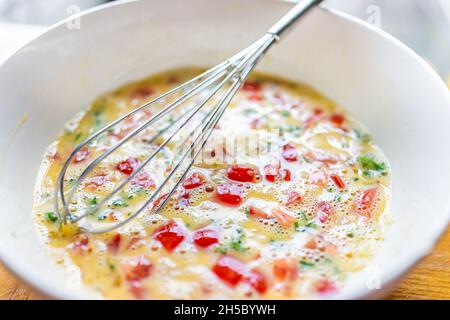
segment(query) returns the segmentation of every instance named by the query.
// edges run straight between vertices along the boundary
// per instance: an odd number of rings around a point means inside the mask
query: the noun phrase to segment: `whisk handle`
[[[268,30],[268,33],[274,35],[278,37],[295,22],[306,13],[311,9],[320,4],[324,0],[300,0],[298,4],[293,7],[290,11]]]

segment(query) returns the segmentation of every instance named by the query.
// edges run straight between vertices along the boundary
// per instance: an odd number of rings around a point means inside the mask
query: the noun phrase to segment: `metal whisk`
[[[135,218],[153,203],[152,212],[157,213],[166,203],[184,179],[195,160],[204,147],[227,107],[239,88],[270,47],[279,40],[282,33],[290,26],[312,8],[321,3],[323,0],[302,0],[281,19],[260,39],[242,51],[232,57],[200,75],[180,85],[132,111],[102,128],[76,146],[64,164],[56,182],[54,202],[55,210],[61,223],[67,223],[69,216],[72,223],[80,222],[110,200],[142,171],[144,167],[157,158],[158,154],[162,152],[163,148],[176,139],[181,129],[191,128],[192,119],[200,114],[205,114],[198,125],[194,126],[192,133],[184,142],[188,144],[187,149],[178,154],[179,158],[163,181],[141,206],[124,220],[101,228],[93,228],[88,225],[81,226],[85,231],[91,233],[104,233],[124,225]],[[206,94],[199,104],[186,107],[181,114],[149,139],[148,143],[152,144],[164,135],[168,133],[167,137],[146,160],[139,164],[135,170],[110,193],[93,206],[74,218],[69,211],[69,204],[82,183],[95,168],[106,158],[128,141],[177,109],[192,97],[201,93]],[[129,133],[116,144],[110,147],[87,166],[68,191],[65,190],[64,183],[69,165],[80,150],[122,122],[140,111],[178,94],[175,100],[163,108]],[[202,111],[207,103],[217,98],[218,93],[222,88],[227,88],[208,112]],[[156,206],[154,202],[166,186],[170,189]],[[182,174],[176,174],[180,168]],[[171,179],[176,181],[169,185]],[[185,164],[186,158],[190,161]]]

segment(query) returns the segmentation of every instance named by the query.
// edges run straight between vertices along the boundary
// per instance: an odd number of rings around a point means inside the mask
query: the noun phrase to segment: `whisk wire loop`
[[[302,0],[284,17],[270,29],[263,37],[232,57],[203,73],[142,105],[100,129],[75,147],[64,164],[58,176],[55,187],[54,200],[55,210],[60,221],[66,224],[69,216],[73,223],[84,221],[80,225],[85,231],[93,234],[109,232],[126,224],[137,217],[153,203],[150,213],[159,213],[178,188],[197,159],[237,91],[253,69],[263,57],[269,48],[278,41],[280,36],[290,25],[313,7],[321,2],[321,0]],[[109,156],[126,143],[182,106],[191,98],[200,94],[207,88],[209,91],[199,104],[185,107],[180,114],[166,126],[159,130],[146,142],[152,146],[159,138],[168,133],[163,142],[156,147],[146,159],[135,168],[132,173],[95,205],[85,210],[82,214],[75,216],[70,215],[69,204],[87,176]],[[128,185],[153,160],[186,128],[190,129],[189,125],[204,107],[225,87],[225,91],[218,100],[203,116],[200,121],[181,144],[180,148],[184,148],[187,143],[189,144],[186,151],[181,150],[175,154],[169,171],[156,189],[137,210],[121,221],[99,228],[93,228],[85,218],[94,213]],[[130,117],[143,110],[163,101],[167,98],[172,97],[177,94],[175,100],[139,125],[87,165],[72,185],[69,190],[65,191],[65,176],[70,164],[78,152]],[[190,160],[174,183],[169,188],[168,192],[164,193],[164,189],[186,161],[190,154]],[[177,155],[181,155],[176,162]],[[159,200],[155,201],[157,195]]]

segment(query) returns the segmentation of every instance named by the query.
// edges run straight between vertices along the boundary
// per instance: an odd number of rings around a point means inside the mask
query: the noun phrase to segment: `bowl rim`
[[[351,23],[358,28],[362,28],[377,35],[385,41],[400,49],[429,73],[435,83],[436,89],[440,88],[444,96],[447,95],[448,104],[450,108],[450,93],[444,81],[430,65],[413,50],[405,44],[380,28],[370,24],[356,17],[341,11],[323,6],[318,9],[333,16]],[[26,283],[29,287],[38,292],[51,299],[86,299],[84,295],[74,293],[55,285],[45,282],[42,278],[36,277],[29,271],[29,267],[24,264],[15,261],[13,256],[9,256],[0,248],[0,261],[11,273],[17,277],[20,282]],[[443,223],[436,227],[433,233],[429,235],[429,242],[418,245],[415,255],[410,255],[407,261],[402,261],[400,268],[399,264],[392,264],[388,270],[383,273],[382,283],[381,288],[390,289],[399,279],[416,265],[421,260],[430,253],[450,224],[450,201],[446,209],[440,215],[447,219]],[[114,7],[136,2],[144,0],[118,0],[120,1],[110,2],[96,6],[68,17],[46,28],[29,41],[20,47],[11,54],[0,65],[0,69],[14,57],[24,49],[35,42],[40,40],[45,35],[75,19]],[[352,288],[352,292],[341,295],[336,298],[343,299],[363,299],[372,298],[378,296],[377,292],[368,288],[362,284]],[[292,0],[266,0],[266,2],[284,2],[287,8],[293,5]],[[383,290],[378,290],[380,294],[383,294]]]

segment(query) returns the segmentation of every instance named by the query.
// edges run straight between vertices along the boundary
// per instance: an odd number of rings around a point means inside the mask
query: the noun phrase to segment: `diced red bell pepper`
[[[316,208],[316,215],[320,222],[323,223],[327,222],[332,214],[334,213],[334,209],[333,209],[332,205],[325,201],[320,201],[322,202],[317,203]]]
[[[131,185],[138,186],[144,188],[154,188],[156,185],[155,181],[151,178],[149,174],[145,172],[139,172],[131,181]]]
[[[216,190],[215,197],[214,197],[216,201],[224,205],[231,206],[237,206],[241,204],[245,195],[244,187],[242,184],[228,183],[225,183],[217,185]]]
[[[140,161],[136,158],[131,157],[117,164],[116,169],[117,170],[127,175],[131,175],[138,166],[140,162],[138,162]]]
[[[247,270],[246,266],[240,261],[230,256],[221,256],[217,261],[213,267],[212,270],[219,278],[228,284],[232,286],[236,286],[241,280],[244,276],[246,274]]]
[[[245,277],[244,281],[250,284],[258,293],[263,294],[267,291],[267,282],[265,276],[257,270],[254,270],[249,273],[249,275]]]
[[[198,172],[193,172],[190,176],[186,178],[182,184],[183,187],[188,190],[197,188],[207,183],[206,179],[204,175]]]
[[[235,164],[228,167],[227,172],[227,177],[231,180],[239,182],[249,182],[254,183],[258,182],[259,178],[259,174],[256,168],[250,166],[240,165]]]
[[[293,226],[295,222],[295,218],[294,217],[278,208],[274,208],[273,210],[272,208],[272,214],[275,219],[281,224],[281,226],[287,229]]]
[[[326,187],[328,183],[328,179],[327,175],[324,171],[320,170],[316,170],[310,174],[309,181],[310,183],[322,188]]]
[[[282,281],[289,280],[294,280],[298,275],[298,264],[296,260],[291,258],[292,259],[285,258],[283,259],[278,259],[274,261],[273,270],[274,275],[277,279]]]
[[[202,230],[198,230],[194,233],[193,240],[194,242],[197,246],[205,248],[210,246],[216,243],[218,243],[219,239],[219,234],[217,230],[213,229],[200,229]]]
[[[354,201],[353,206],[354,209],[357,215],[363,216],[369,219],[371,218],[373,214],[375,201],[379,191],[379,187],[373,187],[359,192]]]
[[[303,199],[301,195],[298,193],[294,191],[290,191],[292,192],[289,192],[287,201],[285,203],[287,206],[299,204],[301,203]]]
[[[79,163],[83,161],[88,158],[89,154],[89,149],[85,147],[81,149],[75,154],[75,155],[73,159],[74,164],[75,163]]]
[[[330,117],[330,121],[334,124],[339,127],[342,126],[345,121],[345,117],[343,115],[339,114],[332,114]]]
[[[294,162],[298,160],[298,151],[295,145],[288,143],[289,144],[285,144],[282,148],[282,155],[285,160],[289,162]]]
[[[144,255],[139,255],[141,256],[134,257],[126,261],[123,265],[123,269],[125,277],[128,281],[136,281],[140,280],[149,276],[152,268],[152,264],[150,260]]]
[[[174,221],[171,220],[166,224],[156,229],[153,235],[154,239],[158,240],[167,251],[173,251],[185,238],[184,232],[181,227],[177,225]]]
[[[340,176],[334,174],[330,176],[332,177],[331,178],[337,187],[343,190],[347,187],[346,186],[344,182],[340,177]]]
[[[113,236],[113,237],[107,244],[108,251],[113,254],[117,254],[119,250],[121,241],[121,234],[117,233]]]

